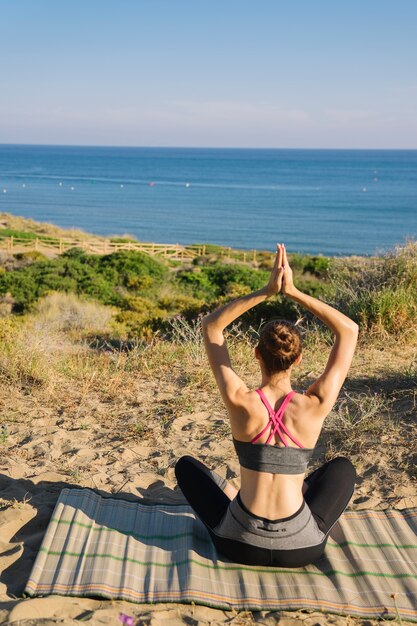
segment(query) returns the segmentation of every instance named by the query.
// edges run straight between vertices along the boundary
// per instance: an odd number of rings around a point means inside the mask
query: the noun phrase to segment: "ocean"
[[[417,150],[335,150],[136,148],[0,145],[0,211],[53,223],[65,228],[74,227],[102,235],[131,234],[140,240],[161,243],[213,243],[236,248],[273,250],[276,242],[284,242],[290,252],[332,255],[373,254],[385,251],[417,235]]]

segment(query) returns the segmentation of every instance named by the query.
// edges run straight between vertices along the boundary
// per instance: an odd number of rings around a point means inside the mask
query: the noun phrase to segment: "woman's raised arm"
[[[356,346],[359,328],[357,324],[341,312],[319,300],[302,292],[296,288],[293,282],[293,274],[288,262],[286,251],[284,246],[283,255],[284,273],[282,290],[285,295],[295,301],[318,317],[334,333],[335,339],[327,364],[323,373],[306,391],[306,395],[317,401],[319,416],[323,417],[329,413],[336,400],[350,367]]]
[[[284,247],[278,244],[274,264],[268,284],[264,288],[233,301],[204,317],[202,323],[206,351],[212,371],[224,401],[229,407],[237,403],[237,393],[247,391],[246,385],[234,371],[231,364],[226,342],[223,332],[225,328],[247,311],[280,291],[284,274],[283,263]]]

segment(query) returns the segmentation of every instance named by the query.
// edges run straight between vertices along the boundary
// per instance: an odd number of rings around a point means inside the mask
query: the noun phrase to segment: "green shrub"
[[[138,243],[138,240],[132,237],[111,237],[109,240],[110,242],[115,243]]]
[[[365,330],[371,332],[399,335],[414,327],[417,314],[417,242],[411,242],[405,246],[398,248],[382,257],[370,259],[348,264],[344,261],[336,263],[332,271],[332,279],[335,292],[335,304]]]
[[[248,294],[252,291],[250,287],[244,284],[232,282],[227,284],[225,292],[225,295],[229,301],[230,300],[236,299]]]
[[[24,231],[20,231],[7,228],[0,228],[0,237],[10,237],[12,236],[21,239],[25,239],[30,240],[38,238],[43,238],[35,233]]]
[[[281,296],[276,297],[265,301],[249,311],[241,318],[242,326],[244,328],[250,327],[258,328],[263,323],[272,319],[285,319],[295,322],[300,316],[300,310],[296,304],[291,300]]]
[[[319,256],[313,256],[305,263],[303,268],[303,272],[308,272],[318,277],[325,277],[328,273],[331,268],[331,260],[329,257]]]
[[[120,305],[123,299],[123,291],[140,292],[166,277],[169,271],[165,265],[143,253],[132,251],[123,251],[109,255],[88,255],[78,248],[72,248],[56,259],[41,261],[0,274],[0,295],[10,292],[15,301],[15,312],[24,311],[40,297],[52,291],[63,291],[89,295],[105,304]]]
[[[201,309],[204,305],[204,301],[188,295],[182,294],[174,294],[170,295],[165,295],[157,298],[159,307],[171,315],[179,314],[180,313],[187,318],[197,316]]]
[[[176,274],[176,278],[180,285],[187,287],[194,296],[208,299],[209,300],[213,300],[216,296],[216,288],[211,282],[206,267],[196,267],[194,268],[185,270],[181,270]]]
[[[217,291],[217,295],[225,295],[230,284],[236,284],[246,286],[252,291],[256,290],[267,284],[269,277],[269,272],[262,270],[257,270],[244,265],[225,265],[217,264],[204,269],[207,273],[208,279],[215,287]]]
[[[168,269],[164,264],[152,257],[144,253],[135,251],[120,251],[112,254],[92,257],[88,257],[98,272],[107,278],[113,281],[117,278],[118,284],[123,284],[127,287],[129,281],[136,277],[143,276],[147,276],[156,279],[161,279],[168,275]]]
[[[349,308],[349,315],[359,323],[361,327],[370,331],[381,331],[389,334],[398,335],[410,328],[417,317],[417,301],[415,297],[411,297],[410,291],[402,287],[395,289],[386,287],[376,291],[369,290],[362,292],[360,296],[353,299]]]
[[[61,260],[62,258],[77,259],[86,259],[87,255],[85,251],[81,248],[77,247],[73,247],[66,250],[61,256]]]
[[[28,264],[47,260],[48,257],[42,253],[36,250],[30,250],[32,251],[23,252],[14,254],[15,259],[23,262]]]
[[[167,312],[160,308],[151,299],[134,296],[127,299],[126,307],[114,316],[113,326],[116,330],[118,335],[125,339],[134,338],[150,338],[157,330],[161,328],[163,322],[167,316]]]
[[[182,285],[188,286],[196,297],[204,297],[212,299],[227,295],[233,292],[243,294],[258,289],[267,283],[269,276],[269,272],[255,269],[241,264],[228,264],[226,265],[217,263],[213,265],[202,266],[178,272],[176,277]]]

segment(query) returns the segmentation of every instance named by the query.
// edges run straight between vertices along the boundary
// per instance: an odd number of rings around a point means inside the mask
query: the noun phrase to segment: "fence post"
[[[206,253],[206,245],[203,245],[202,253],[204,257]]]
[[[11,236],[10,239],[10,252],[13,252],[13,236]]]
[[[62,254],[64,250],[64,247],[62,238],[60,238],[59,241],[59,253]]]
[[[35,251],[38,251],[38,241],[39,241],[37,237],[35,240]]]
[[[253,261],[255,264],[256,260],[256,251],[254,248],[253,253]]]

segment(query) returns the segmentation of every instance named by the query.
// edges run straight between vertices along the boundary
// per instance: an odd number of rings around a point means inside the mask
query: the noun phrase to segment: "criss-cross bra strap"
[[[277,434],[285,447],[289,447],[283,435],[287,436],[287,437],[300,448],[304,448],[304,446],[294,438],[288,430],[283,422],[283,418],[286,408],[296,392],[292,391],[287,395],[278,410],[275,412],[271,406],[264,393],[261,389],[256,389],[257,392],[268,411],[270,418],[267,424],[263,430],[251,440],[251,443],[255,443],[258,439],[262,437],[269,427],[270,429],[270,433],[265,444],[269,444],[273,436]]]
[[[260,397],[263,403],[267,409],[270,416],[268,422],[262,431],[251,440],[251,443],[255,443],[259,439],[261,438],[274,421],[275,412],[271,406],[265,395],[261,389],[256,389],[256,391]]]
[[[277,411],[275,412],[270,434],[266,443],[269,444],[274,435],[277,434],[284,445],[288,447],[287,441],[284,437],[284,434],[288,436],[295,443],[293,437],[289,434],[288,430],[283,423],[283,417],[288,404],[292,398],[296,394],[293,390],[285,397],[282,403]]]
[[[274,433],[277,432],[282,442],[286,445],[283,438],[283,434],[291,440],[295,444],[300,448],[305,448],[289,431],[283,421],[285,411],[288,404],[296,393],[292,390],[287,396],[282,404],[278,410],[276,414],[276,425],[274,429],[272,434],[276,434]],[[280,433],[282,429],[283,433]]]

